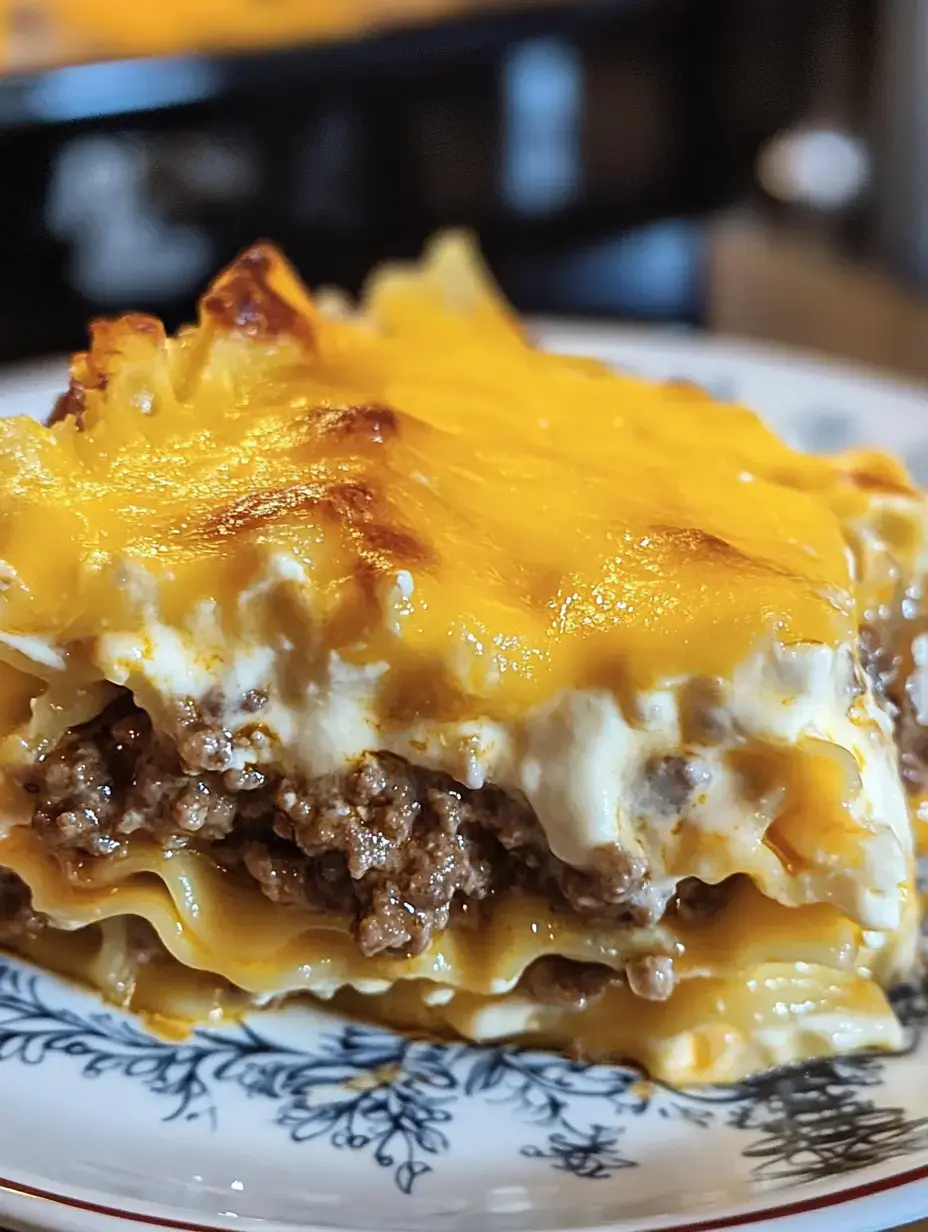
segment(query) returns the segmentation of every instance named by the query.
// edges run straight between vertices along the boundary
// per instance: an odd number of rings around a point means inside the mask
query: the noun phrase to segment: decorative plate
[[[79,989],[0,955],[0,1224],[65,1232],[137,1226],[283,1231],[287,1229],[533,1230],[731,1228],[755,1224],[825,1229],[840,1219],[843,1232],[873,1232],[928,1215],[928,998],[924,989],[901,989],[896,1003],[910,1035],[906,1054],[828,1061],[761,1076],[734,1087],[678,1091],[654,1084],[630,1069],[597,1067],[516,1049],[416,1042],[302,1006],[256,1015],[242,1025],[200,1030],[183,1042],[168,1042]],[[790,441],[808,450],[833,450],[868,440],[900,452],[920,479],[928,483],[928,393],[801,356],[684,335],[545,324],[541,333],[554,348],[594,354],[644,375],[688,379],[763,412]],[[63,364],[8,374],[0,383],[0,413],[44,414],[62,385]]]

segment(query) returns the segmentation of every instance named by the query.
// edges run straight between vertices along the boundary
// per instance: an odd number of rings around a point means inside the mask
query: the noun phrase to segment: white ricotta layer
[[[588,864],[596,848],[615,845],[648,861],[657,899],[666,899],[684,875],[714,883],[736,872],[748,872],[766,895],[790,905],[829,901],[867,928],[892,931],[914,915],[905,901],[913,860],[911,826],[897,770],[890,722],[869,691],[855,696],[851,651],[817,646],[785,647],[771,640],[720,685],[713,710],[715,744],[684,747],[680,700],[691,681],[674,679],[638,699],[632,723],[611,692],[601,689],[564,690],[514,722],[414,723],[401,731],[379,725],[375,700],[387,663],[356,667],[324,649],[310,619],[292,623],[288,635],[268,620],[269,603],[280,600],[283,588],[298,589],[303,613],[312,611],[312,584],[300,564],[275,555],[265,575],[241,595],[234,636],[225,631],[218,610],[205,603],[187,629],[171,628],[160,621],[151,590],[139,586],[141,631],[114,632],[98,639],[96,665],[107,680],[129,687],[157,722],[176,698],[225,697],[230,729],[258,720],[274,739],[263,747],[239,749],[240,763],[273,761],[290,773],[313,776],[346,767],[367,750],[387,750],[446,773],[475,789],[489,783],[523,794],[533,807],[555,855],[576,866]],[[733,749],[754,741],[791,746],[810,739],[831,745],[860,783],[848,809],[858,827],[852,860],[842,861],[825,852],[791,871],[762,840],[783,805],[782,792],[752,800],[726,759]],[[685,810],[685,826],[654,785],[653,761],[670,755],[691,757],[697,786]],[[270,700],[257,717],[236,710],[238,700],[250,689],[267,690]],[[413,580],[400,573],[391,591],[401,603]],[[42,646],[41,657],[48,668],[50,648]]]

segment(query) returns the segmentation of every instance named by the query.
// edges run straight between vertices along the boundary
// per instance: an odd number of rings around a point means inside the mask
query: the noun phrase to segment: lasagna
[[[98,321],[48,422],[0,421],[0,939],[33,960],[95,984],[110,1000],[172,1022],[306,994],[391,1026],[481,1041],[511,1039],[604,1059],[631,1059],[668,1082],[726,1081],[781,1062],[903,1043],[887,994],[917,967],[916,823],[928,791],[928,628],[922,602],[928,504],[898,463],[871,451],[818,459],[793,452],[750,414],[682,383],[657,385],[537,349],[494,290],[465,238],[439,238],[418,265],[380,269],[356,306],[334,292],[311,297],[274,248],[256,246],[224,271],[201,301],[198,323],[170,337],[147,315]]]

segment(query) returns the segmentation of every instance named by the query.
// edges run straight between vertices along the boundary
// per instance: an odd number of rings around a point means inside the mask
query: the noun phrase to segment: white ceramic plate
[[[653,1085],[627,1069],[594,1067],[516,1050],[418,1043],[301,1007],[256,1016],[243,1026],[200,1032],[184,1043],[167,1043],[82,991],[0,956],[0,1223],[61,1231],[138,1226],[234,1229],[485,1229],[489,1231],[783,1227],[871,1232],[928,1215],[928,1008],[924,995],[909,989],[898,1008],[911,1028],[907,1055],[819,1063],[723,1089],[679,1092]],[[799,356],[674,334],[546,325],[542,332],[554,347],[595,354],[649,376],[687,378],[762,411],[791,441],[813,451],[872,441],[901,452],[919,477],[928,482],[928,394]],[[62,385],[63,367],[55,364],[10,376],[0,387],[0,412],[44,414]]]

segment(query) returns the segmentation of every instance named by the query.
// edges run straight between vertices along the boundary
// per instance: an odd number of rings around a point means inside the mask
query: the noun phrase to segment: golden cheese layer
[[[114,568],[142,564],[157,584],[159,609],[168,620],[184,620],[203,599],[215,599],[230,620],[256,557],[280,548],[312,571],[318,638],[353,663],[390,662],[379,705],[386,720],[415,711],[438,719],[516,715],[564,686],[604,686],[624,696],[668,678],[695,674],[726,677],[766,638],[839,647],[855,637],[855,592],[843,526],[868,515],[877,492],[917,497],[902,469],[882,459],[820,460],[793,453],[746,411],[715,403],[689,388],[657,386],[535,350],[470,270],[456,270],[457,248],[445,245],[419,273],[384,272],[373,282],[362,320],[324,316],[273,250],[254,250],[224,274],[202,302],[200,325],[167,339],[158,321],[138,316],[94,323],[92,350],[75,361],[72,387],[51,430],[23,419],[0,421],[0,548],[6,577],[0,613],[5,631],[71,643],[125,627],[127,595],[114,592]],[[412,593],[394,595],[397,573],[412,576]],[[905,524],[881,527],[901,541],[914,530]],[[397,619],[385,623],[381,609],[393,602]]]

